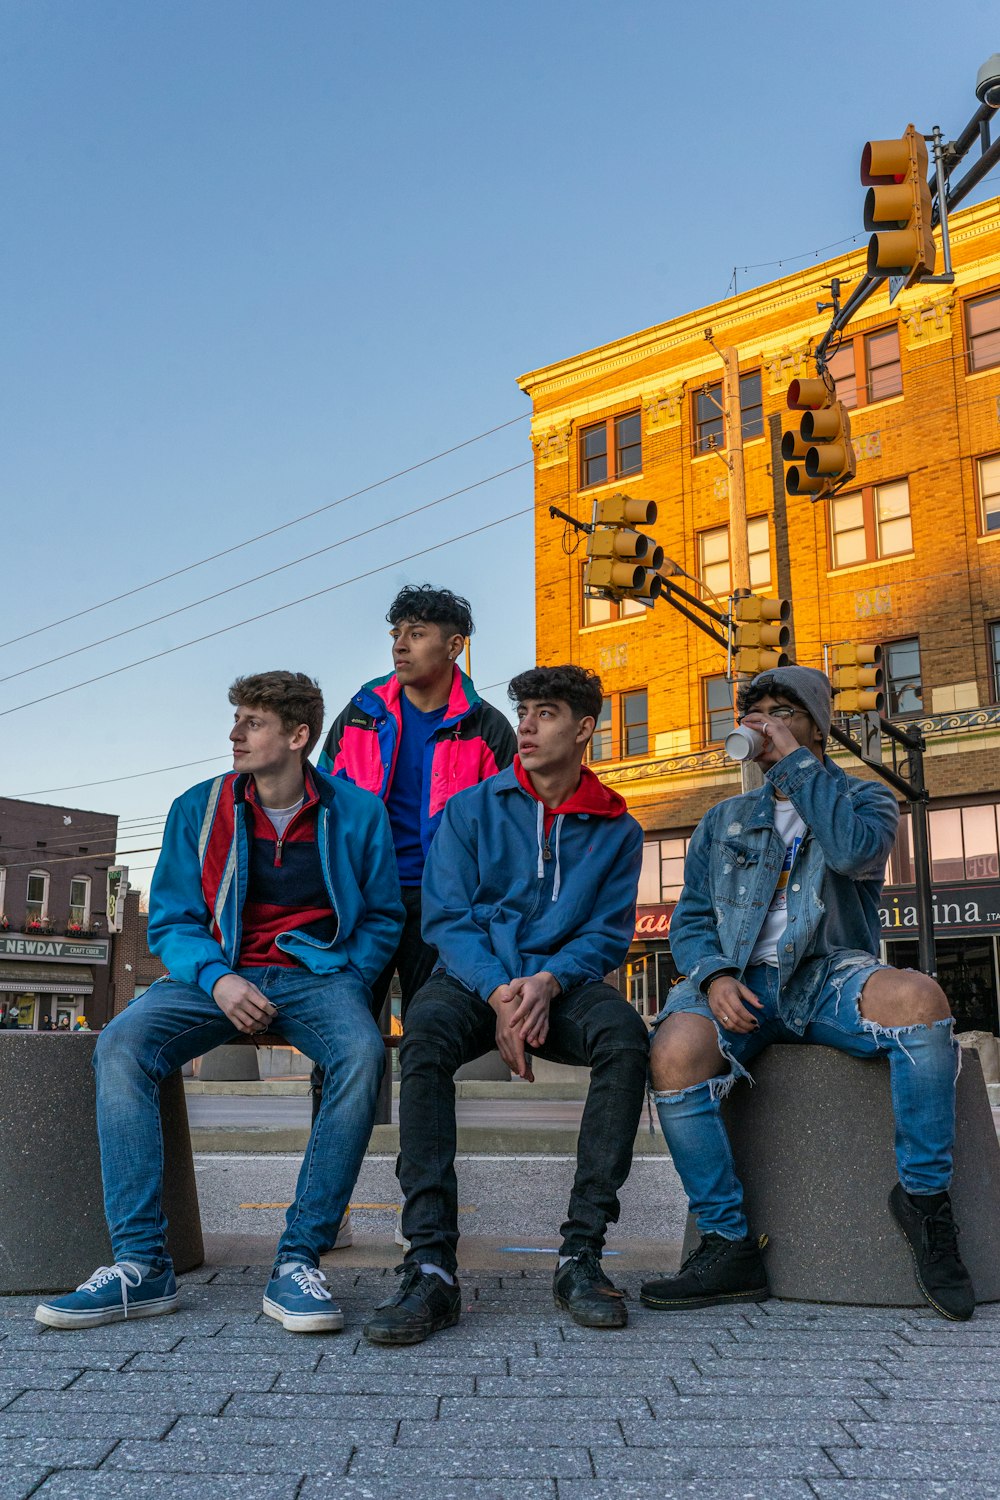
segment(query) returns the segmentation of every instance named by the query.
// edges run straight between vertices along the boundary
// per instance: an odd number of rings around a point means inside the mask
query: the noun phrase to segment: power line
[[[182,567],[112,597],[0,643],[1,649],[82,617],[128,598],[243,549],[258,541],[268,538],[386,485],[527,419],[530,413],[523,413],[481,433],[326,504]]]
[[[10,681],[167,620],[297,566],[436,507],[451,499],[486,485],[531,465],[534,460],[528,459],[471,483],[403,513],[396,515],[363,530],[234,584],[189,603],[85,645],[77,647],[36,664],[0,677],[0,683]]]
[[[85,783],[73,784],[27,792],[4,794],[12,799],[28,799],[64,791],[86,789],[91,787],[115,784],[119,782],[162,774],[176,770],[217,762],[222,759],[228,759],[228,756],[214,756],[161,768]]]
[[[135,661],[62,688],[29,701],[0,711],[1,718],[109,678],[267,618],[403,564],[497,527],[510,521],[534,513],[534,504],[470,530],[339,582],[213,631]]]

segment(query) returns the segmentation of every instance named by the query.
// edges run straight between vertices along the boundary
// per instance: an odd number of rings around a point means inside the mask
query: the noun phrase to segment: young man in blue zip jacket
[[[410,1344],[458,1321],[456,1141],[454,1071],[495,1046],[518,1077],[534,1081],[526,1049],[548,1060],[591,1067],[591,1081],[580,1130],[576,1173],[554,1283],[555,1301],[586,1327],[621,1328],[628,1322],[624,1299],[600,1269],[606,1225],[619,1217],[618,1191],[628,1174],[644,1096],[648,1047],[645,1023],[604,978],[624,961],[632,937],[643,833],[621,799],[581,764],[603,704],[599,679],[576,665],[526,671],[509,684],[518,717],[518,754],[510,768],[449,800],[428,857],[423,884],[424,936],[439,949],[439,967],[410,1003],[401,1050],[400,1137],[404,1235],[410,1242],[398,1293],[377,1308],[363,1330],[373,1344]]]
[[[880,962],[878,909],[886,861],[895,840],[899,815],[895,798],[883,782],[850,777],[824,756],[832,706],[829,680],[815,669],[794,666],[761,673],[741,692],[741,721],[762,735],[763,789],[725,800],[707,813],[690,839],[684,887],[671,924],[671,952],[686,978],[674,988],[656,1023],[650,1072],[660,1124],[703,1238],[676,1275],[649,1281],[640,1290],[644,1304],[663,1311],[767,1297],[767,1278],[757,1240],[750,1235],[719,1102],[760,1051],[773,1041],[819,1043],[862,1057],[887,1055],[891,1075],[899,1179],[888,1206],[911,1247],[920,1292],[945,1318],[965,1321],[974,1311],[974,1292],[959,1253],[948,1191],[951,1178],[958,1054],[947,997],[930,977]]]
[[[370,1135],[385,1058],[381,1036],[372,1015],[370,986],[398,942],[403,914],[388,819],[383,805],[367,792],[314,771],[306,759],[323,726],[323,699],[317,684],[302,673],[271,672],[238,679],[231,689],[234,771],[183,793],[170,810],[150,894],[149,945],[170,971],[106,1027],[96,1046],[97,1114],[106,1210],[115,1263],[99,1269],[73,1293],[40,1304],[35,1318],[50,1327],[77,1328],[176,1311],[178,1300],[161,1203],[163,1148],[158,1085],[181,1065],[238,1035],[264,1032],[272,1023],[287,1041],[324,1066],[328,1079],[263,1301],[263,1311],[293,1332],[337,1332],[344,1322],[319,1269],[320,1255],[332,1246]]]
[[[470,604],[462,596],[427,585],[406,585],[397,595],[386,614],[392,640],[393,673],[364,684],[331,726],[318,762],[319,767],[379,795],[386,804],[396,853],[406,919],[398,945],[372,987],[376,1018],[381,1015],[394,973],[399,975],[403,1018],[412,997],[432,973],[437,954],[421,935],[421,884],[426,856],[448,798],[510,766],[515,750],[514,734],[505,715],[478,696],[471,679],[458,667],[458,658],[474,628]],[[316,1067],[311,1080],[315,1112],[322,1089],[322,1070]]]

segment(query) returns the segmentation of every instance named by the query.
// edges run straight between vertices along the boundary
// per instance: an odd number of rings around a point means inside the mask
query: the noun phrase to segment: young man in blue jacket
[[[603,979],[624,961],[633,933],[643,834],[622,799],[581,764],[603,704],[599,679],[577,666],[532,669],[511,681],[509,693],[518,715],[518,753],[511,768],[449,800],[428,857],[423,884],[423,934],[439,951],[439,967],[410,1003],[401,1050],[400,1181],[405,1199],[402,1228],[410,1244],[398,1293],[378,1308],[363,1330],[373,1344],[410,1344],[458,1321],[456,1141],[454,1071],[495,1046],[515,1074],[533,1082],[528,1052],[553,1061],[591,1067],[591,1081],[580,1130],[576,1173],[554,1283],[555,1301],[586,1327],[621,1328],[628,1322],[624,1300],[600,1268],[606,1225],[619,1217],[618,1190],[628,1175],[644,1095],[648,1046],[646,1027],[634,1009]]]
[[[370,986],[397,945],[403,914],[388,819],[383,805],[367,792],[314,771],[305,759],[323,728],[323,699],[317,684],[303,674],[276,671],[238,679],[232,686],[234,771],[182,794],[170,810],[150,894],[149,945],[170,971],[104,1029],[95,1052],[98,1126],[107,1217],[115,1263],[99,1269],[73,1293],[40,1304],[35,1318],[52,1327],[77,1328],[176,1311],[178,1300],[161,1203],[163,1147],[159,1113],[159,1082],[187,1061],[235,1037],[274,1029],[326,1069],[327,1083],[263,1300],[263,1311],[293,1332],[337,1331],[344,1322],[319,1269],[320,1254],[331,1247],[369,1139],[384,1062],[383,1043],[371,1011]]]
[[[676,1275],[647,1282],[640,1291],[644,1304],[663,1311],[767,1297],[767,1279],[757,1239],[750,1235],[719,1102],[760,1051],[773,1041],[819,1043],[862,1057],[888,1056],[895,1116],[898,1182],[888,1205],[911,1248],[920,1290],[936,1311],[955,1321],[972,1317],[975,1295],[959,1253],[950,1199],[958,1051],[947,999],[938,985],[922,973],[895,970],[879,961],[879,907],[885,864],[897,834],[898,806],[886,784],[849,776],[824,757],[832,706],[829,680],[815,669],[794,666],[758,674],[741,694],[741,721],[762,735],[763,789],[725,800],[706,814],[690,841],[682,894],[671,923],[671,952],[686,978],[675,987],[657,1021],[650,1071],[660,1123],[703,1238]]]

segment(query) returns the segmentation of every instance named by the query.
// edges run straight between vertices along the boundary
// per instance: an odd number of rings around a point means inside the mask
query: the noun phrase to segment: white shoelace
[[[110,1282],[116,1280],[119,1284],[124,1312],[127,1320],[128,1312],[127,1292],[129,1288],[136,1289],[141,1284],[142,1275],[137,1266],[132,1263],[117,1263],[112,1266],[100,1267],[83,1283],[77,1287],[76,1291],[95,1293]],[[129,1274],[134,1275],[134,1281]]]
[[[291,1273],[291,1279],[297,1284],[304,1294],[311,1296],[319,1300],[332,1300],[332,1293],[325,1287],[326,1279],[324,1274],[316,1268],[304,1266]]]

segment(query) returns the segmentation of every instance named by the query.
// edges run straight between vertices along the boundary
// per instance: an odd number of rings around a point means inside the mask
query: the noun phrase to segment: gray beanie
[[[832,713],[832,687],[827,675],[817,669],[792,665],[768,670],[756,675],[748,686],[755,696],[786,694],[791,696],[805,708],[825,740],[829,735]]]

